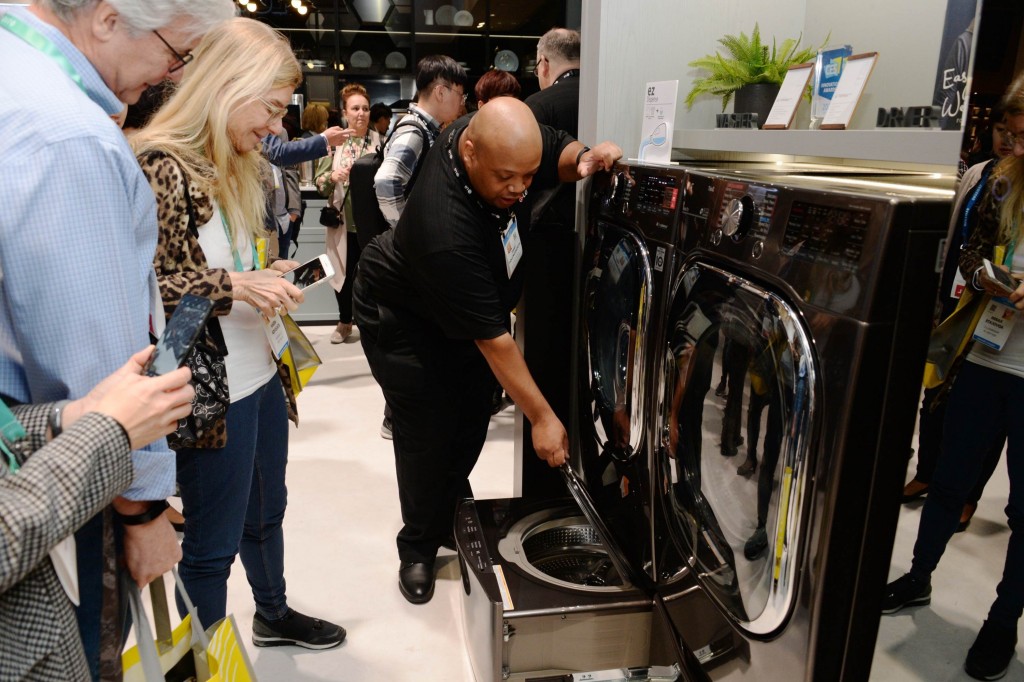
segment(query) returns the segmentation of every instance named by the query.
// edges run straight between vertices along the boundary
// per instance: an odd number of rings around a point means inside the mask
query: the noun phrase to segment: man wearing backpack
[[[434,55],[422,58],[417,65],[416,83],[417,89],[417,100],[409,106],[409,113],[400,120],[384,150],[384,159],[375,177],[374,186],[380,209],[389,226],[393,228],[397,223],[415,179],[415,174],[423,154],[436,140],[442,126],[456,119],[466,96],[464,92],[467,81],[466,70],[448,56]]]
[[[395,228],[416,178],[422,158],[437,138],[443,125],[456,119],[466,98],[464,91],[467,81],[466,70],[450,57],[441,55],[426,56],[418,62],[416,76],[417,100],[409,106],[409,113],[397,122],[391,136],[383,149],[383,159],[374,178],[374,189],[383,221],[357,221],[362,231],[375,222],[384,229]],[[390,410],[386,407],[381,430],[382,437],[392,439]],[[360,235],[368,240],[377,235],[368,232]],[[354,193],[353,203],[359,198]]]

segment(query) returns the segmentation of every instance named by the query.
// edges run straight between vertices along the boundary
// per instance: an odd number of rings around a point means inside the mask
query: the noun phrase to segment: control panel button
[[[763,255],[764,243],[758,239],[753,245],[751,251],[751,257],[754,259],[759,259]]]

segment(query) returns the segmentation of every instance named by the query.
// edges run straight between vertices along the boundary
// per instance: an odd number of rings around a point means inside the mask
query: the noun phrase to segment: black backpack
[[[356,160],[350,170],[348,191],[351,198],[352,216],[357,229],[358,240],[361,248],[365,248],[372,238],[387,231],[389,224],[381,212],[374,186],[374,178],[384,159],[384,151],[388,143],[401,126],[412,126],[423,139],[423,146],[414,166],[412,174],[404,190],[404,196],[408,196],[416,180],[424,153],[429,149],[430,143],[425,131],[414,119],[406,119],[397,123],[391,134],[384,142],[379,145],[375,153],[363,156]]]

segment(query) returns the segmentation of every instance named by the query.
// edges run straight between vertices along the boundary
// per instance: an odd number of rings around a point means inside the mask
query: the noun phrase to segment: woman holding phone
[[[941,450],[922,513],[910,571],[887,586],[883,601],[883,613],[893,613],[905,607],[930,604],[930,578],[958,524],[967,497],[982,473],[987,454],[995,441],[1006,436],[1009,497],[1006,509],[1010,533],[1003,576],[996,590],[997,596],[966,658],[965,671],[975,679],[994,680],[1003,676],[1015,654],[1018,623],[1024,609],[1024,418],[1024,332],[1024,284],[1018,283],[1006,306],[993,313],[1010,333],[1003,337],[985,337],[985,313],[977,330],[986,340],[974,342],[957,375],[949,396]],[[986,274],[983,259],[992,259],[1012,273],[1024,274],[1024,131],[1024,76],[1017,77],[1003,99],[1007,139],[1013,152],[996,165],[978,209],[978,224],[963,247],[959,262],[961,273],[973,290],[1003,297],[1006,291]]]
[[[303,299],[302,292],[280,275],[298,263],[279,259],[263,269],[256,244],[263,234],[265,205],[261,180],[260,140],[281,130],[281,120],[302,74],[286,39],[261,22],[237,17],[214,28],[197,47],[176,92],[131,141],[156,197],[160,235],[154,261],[166,313],[170,314],[186,293],[212,298],[227,349],[225,364],[231,401],[222,424],[192,447],[178,449],[178,477],[185,521],[181,575],[205,625],[225,616],[228,578],[235,555],[239,553],[256,603],[252,640],[257,646],[296,645],[314,649],[331,648],[345,640],[344,628],[291,610],[285,597],[283,521],[286,504],[285,472],[288,452],[288,417],[297,422],[296,404],[286,367],[271,354],[264,325],[280,311],[293,311]]]

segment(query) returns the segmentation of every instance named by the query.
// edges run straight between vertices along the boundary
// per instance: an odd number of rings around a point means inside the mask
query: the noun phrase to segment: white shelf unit
[[[961,131],[943,131],[928,129],[828,130],[678,129],[673,133],[674,160],[723,160],[803,161],[826,160],[833,163],[919,169],[927,167],[944,172],[955,171],[962,139]]]

